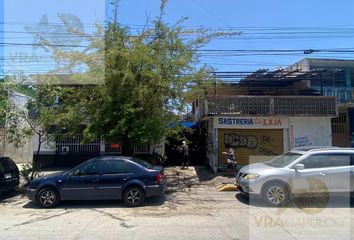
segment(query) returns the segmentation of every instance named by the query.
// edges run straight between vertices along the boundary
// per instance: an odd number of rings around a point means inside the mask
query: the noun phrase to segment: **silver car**
[[[293,197],[304,196],[321,193],[354,193],[354,148],[347,148],[309,147],[307,148],[298,148],[277,157],[268,162],[251,164],[241,168],[236,177],[236,184],[241,192],[248,195],[255,194],[261,197],[269,206],[282,206]]]

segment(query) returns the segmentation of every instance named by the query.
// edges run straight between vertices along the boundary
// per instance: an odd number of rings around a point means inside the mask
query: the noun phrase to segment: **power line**
[[[20,26],[37,25],[41,24],[39,23],[41,22],[34,22],[26,21],[22,22],[12,21],[0,21],[0,25]],[[100,26],[105,26],[108,24],[106,23],[98,23],[100,22],[94,23],[86,23],[80,22],[80,26],[81,25],[85,27],[96,27],[97,25]],[[67,26],[69,25],[62,22],[46,22],[45,25],[48,26]]]
[[[23,46],[43,46],[60,47],[90,47],[87,45],[88,46],[78,45],[73,45],[67,44],[69,45],[63,44],[50,44],[46,45],[38,43],[22,43],[6,42],[0,42],[0,45],[6,45]]]
[[[305,53],[303,52],[311,50],[311,53],[327,52],[336,53],[354,53],[354,48],[333,48],[331,49],[192,49],[192,51],[199,52],[205,54],[228,53],[226,54],[233,53],[288,53],[293,53],[300,52]],[[34,43],[14,42],[0,42],[0,45],[4,45],[27,46],[47,46],[47,45],[39,43]],[[88,47],[91,45],[84,45],[64,44],[48,44],[48,46],[61,47]],[[168,50],[174,50],[172,48]]]

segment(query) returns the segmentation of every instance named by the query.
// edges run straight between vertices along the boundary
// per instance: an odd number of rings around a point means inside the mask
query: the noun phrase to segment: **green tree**
[[[9,81],[0,85],[0,116],[6,117],[6,137],[8,142],[13,144],[18,148],[22,146],[28,137],[36,136],[38,140],[38,144],[35,157],[32,162],[30,179],[33,179],[34,175],[37,170],[37,166],[33,163],[38,162],[39,154],[42,144],[54,136],[54,131],[50,134],[48,133],[52,130],[52,126],[55,122],[55,118],[57,110],[56,106],[57,97],[60,91],[60,88],[48,83],[43,82],[37,86],[36,93],[34,96],[30,96],[20,95],[19,90],[29,89],[18,82]],[[24,91],[28,92],[29,90]]]
[[[199,57],[197,50],[202,47],[214,37],[229,34],[219,33],[211,33],[206,29],[201,28],[193,31],[183,29],[183,24],[186,19],[182,19],[172,26],[163,22],[164,10],[167,1],[161,1],[161,13],[152,23],[152,27],[148,24],[139,34],[133,35],[129,28],[113,23],[108,24],[104,32],[99,27],[95,38],[87,38],[88,46],[84,51],[63,51],[50,45],[46,49],[52,49],[54,57],[68,63],[65,70],[72,73],[80,65],[86,65],[85,74],[76,74],[72,80],[79,79],[78,83],[83,84],[82,87],[65,87],[61,93],[62,104],[57,118],[61,125],[70,131],[75,131],[75,126],[82,124],[86,126],[83,133],[85,141],[90,141],[101,137],[113,141],[123,140],[123,149],[125,154],[130,154],[134,144],[150,144],[159,142],[166,134],[170,130],[168,126],[171,122],[177,123],[181,113],[186,112],[187,99],[203,97],[205,90],[209,85],[208,77],[210,70],[207,66],[198,67]],[[91,75],[95,79],[105,79],[94,84],[85,85],[85,81],[89,80]],[[183,38],[186,34],[195,36],[191,39]]]

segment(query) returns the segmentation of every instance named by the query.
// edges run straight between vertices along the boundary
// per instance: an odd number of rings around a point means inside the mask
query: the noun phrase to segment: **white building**
[[[226,163],[226,155],[221,153],[226,151],[229,145],[234,148],[237,161],[240,165],[244,165],[256,162],[265,161],[277,155],[279,155],[296,147],[315,146],[331,146],[332,141],[331,130],[331,118],[336,117],[337,113],[334,97],[308,96],[209,96],[204,100],[200,101],[196,110],[199,117],[199,121],[205,123],[207,130],[207,158],[209,165],[215,172],[225,167]]]

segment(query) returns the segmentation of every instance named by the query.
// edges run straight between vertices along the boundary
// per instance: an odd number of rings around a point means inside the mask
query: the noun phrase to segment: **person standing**
[[[182,168],[180,169],[186,169],[184,168],[188,169],[189,165],[189,147],[186,143],[186,141],[182,141],[182,144],[180,148],[181,153],[182,157]]]
[[[230,168],[235,167],[236,169],[236,163],[235,152],[232,146],[230,145],[227,146],[228,150],[229,151],[225,152],[222,153],[227,155],[227,168]]]

